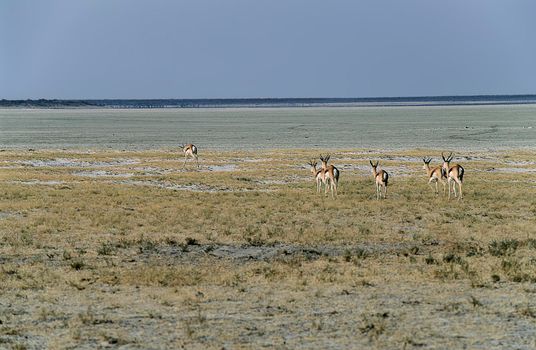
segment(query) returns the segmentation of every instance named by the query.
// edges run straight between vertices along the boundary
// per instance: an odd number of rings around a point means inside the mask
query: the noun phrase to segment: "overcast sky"
[[[536,93],[536,1],[532,0],[347,0],[168,0],[62,0],[0,0],[0,98],[15,99],[39,98],[223,98],[258,97],[350,97]]]

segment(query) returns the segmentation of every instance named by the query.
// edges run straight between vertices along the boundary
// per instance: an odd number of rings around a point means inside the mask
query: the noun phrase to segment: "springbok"
[[[454,197],[458,197],[458,201],[463,198],[462,186],[464,174],[464,169],[461,165],[457,164],[450,166],[450,162],[453,157],[452,152],[450,152],[449,156],[445,157],[443,153],[442,154],[443,161],[442,170],[443,174],[447,177],[448,189],[449,192],[448,197],[450,200],[451,194],[451,182],[453,182],[452,186],[454,194]],[[458,184],[459,190],[459,196],[457,196],[456,189],[456,184]]]
[[[331,184],[330,185],[331,193],[333,199],[335,194],[337,196],[337,189],[340,172],[335,166],[331,165],[328,166],[327,163],[330,158],[329,154],[324,157],[320,154],[320,159],[322,163],[322,168],[325,172],[326,182],[325,193],[327,193],[327,183]]]
[[[326,188],[326,192],[327,191],[327,187],[326,183],[327,179],[326,176],[326,172],[322,169],[317,169],[316,167],[318,163],[317,161],[313,160],[312,160],[308,163],[311,167],[311,171],[315,179],[317,187],[317,193],[320,193],[322,185],[323,183]]]
[[[443,194],[446,190],[446,182],[444,181],[446,177],[441,166],[433,167],[435,168],[430,168],[430,163],[433,158],[423,158],[424,163],[423,168],[427,173],[428,177],[428,183],[433,192],[434,190],[432,183],[435,183],[435,191],[436,195],[439,195],[438,186],[438,182],[441,182],[443,186]]]
[[[197,162],[197,166],[199,169],[199,164],[197,152],[198,152],[198,150],[196,146],[192,144],[186,144],[188,145],[183,145],[181,146],[185,156],[184,160],[183,169],[186,165],[186,162],[188,157],[195,158]]]
[[[371,167],[372,165],[372,170],[375,181],[376,191],[376,199],[379,200],[382,196],[382,186],[384,191],[383,196],[384,200],[386,198],[387,188],[389,175],[388,174],[385,170],[377,170],[378,164],[379,166],[379,161],[376,161],[375,165],[371,160],[370,160],[369,160]]]

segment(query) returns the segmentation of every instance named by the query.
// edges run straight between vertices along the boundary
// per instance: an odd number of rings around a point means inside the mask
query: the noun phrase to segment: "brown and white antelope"
[[[312,160],[308,163],[311,167],[311,171],[315,179],[317,187],[317,193],[320,193],[322,185],[323,183],[326,188],[326,192],[327,191],[326,180],[327,182],[326,174],[325,170],[321,168],[322,169],[317,169],[316,167],[318,163],[317,161],[313,160]]]
[[[186,144],[188,145],[183,145],[181,146],[184,154],[185,156],[184,160],[183,169],[186,165],[186,162],[189,156],[190,157],[195,159],[197,163],[197,167],[199,168],[198,154],[198,150],[196,146],[192,144]]]
[[[445,157],[443,153],[442,154],[443,161],[442,170],[447,179],[449,195],[448,196],[449,200],[451,196],[451,181],[452,183],[452,188],[454,193],[454,197],[458,197],[458,201],[463,198],[462,186],[464,174],[464,169],[461,165],[457,164],[450,166],[450,162],[453,157],[452,152],[450,152],[449,156]],[[457,195],[456,188],[456,184],[458,184],[459,192],[459,196]]]
[[[445,195],[446,187],[446,177],[443,171],[441,166],[431,168],[430,165],[432,158],[423,158],[424,166],[423,164],[423,169],[426,170],[428,177],[428,183],[433,192],[434,190],[432,183],[435,183],[435,191],[436,195],[439,195],[438,182],[440,182],[443,186],[443,192]]]
[[[322,163],[322,169],[324,170],[326,179],[326,184],[325,193],[327,193],[327,184],[329,183],[331,191],[332,197],[333,199],[335,194],[337,196],[337,189],[340,172],[335,166],[331,165],[328,166],[327,162],[330,160],[330,156],[329,154],[325,156],[320,155],[320,159]]]
[[[379,166],[379,161],[376,161],[376,163],[374,163],[370,160],[369,160],[371,167],[372,165],[372,170],[375,181],[376,191],[376,199],[379,200],[382,196],[382,187],[383,189],[383,197],[385,200],[386,196],[388,183],[389,175],[385,170],[377,170],[378,164]]]

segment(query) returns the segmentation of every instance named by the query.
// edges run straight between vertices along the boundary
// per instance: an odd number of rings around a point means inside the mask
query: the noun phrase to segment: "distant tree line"
[[[478,95],[474,96],[435,96],[413,97],[381,97],[359,98],[265,98],[209,99],[88,99],[84,100],[42,99],[11,100],[5,99],[0,99],[0,108],[125,108],[180,108],[225,107],[303,107],[326,106],[389,106],[452,105],[482,105],[505,104],[521,104],[536,103],[536,95]]]

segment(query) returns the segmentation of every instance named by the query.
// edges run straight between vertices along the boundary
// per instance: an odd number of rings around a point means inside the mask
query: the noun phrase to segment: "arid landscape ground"
[[[433,165],[439,165],[441,150],[374,151],[363,149],[322,150],[331,153],[331,162],[342,171],[337,199],[318,194],[307,161],[318,156],[319,150],[201,151],[199,170],[192,161],[183,168],[182,156],[175,148],[143,151],[5,150],[0,155],[0,349],[83,349],[106,348],[137,349],[248,349],[252,348],[305,349],[331,348],[446,349],[535,349],[536,341],[536,151],[525,150],[457,152],[453,161],[465,166],[464,200],[447,200],[443,194],[436,196],[427,184],[422,158],[431,155]],[[377,201],[368,159],[380,160],[380,166],[391,174],[387,200]]]

